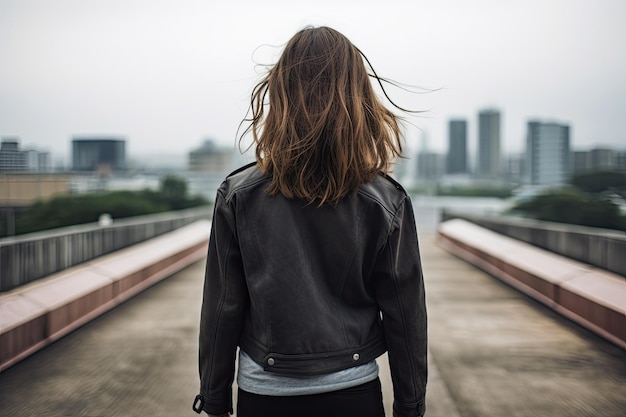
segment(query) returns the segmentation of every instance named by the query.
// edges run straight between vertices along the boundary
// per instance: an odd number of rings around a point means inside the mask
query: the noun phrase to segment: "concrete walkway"
[[[622,417],[626,402],[626,352],[572,323],[434,245],[434,233],[421,235],[429,314],[431,373],[428,386],[427,417],[599,416]],[[197,333],[204,262],[199,262],[173,276],[0,374],[0,416],[192,416],[191,403],[198,389],[196,362],[197,350]],[[391,389],[386,364],[382,358],[381,367],[386,400],[391,403]]]

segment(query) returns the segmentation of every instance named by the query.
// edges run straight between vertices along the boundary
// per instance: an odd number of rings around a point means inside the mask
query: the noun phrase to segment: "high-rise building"
[[[478,138],[477,159],[476,168],[475,172],[477,177],[484,178],[497,179],[500,175],[501,171],[500,166],[500,151],[501,131],[500,127],[501,117],[499,110],[488,109],[479,112]]]
[[[126,170],[126,152],[125,150],[126,140],[118,138],[101,138],[77,137],[72,140],[72,169],[75,171],[95,171],[105,175]]]
[[[626,151],[616,151],[616,166],[617,170],[624,172],[626,172]]]
[[[505,165],[503,171],[503,177],[508,181],[513,183],[517,183],[522,181],[524,173],[525,165],[525,154],[509,154],[504,160]]]
[[[595,171],[609,171],[624,168],[624,152],[609,148],[594,148],[588,151],[576,151],[572,152],[572,173],[581,173]]]
[[[463,174],[468,172],[467,141],[467,122],[464,120],[449,120],[448,143],[448,150],[446,162],[446,173],[451,174]]]
[[[189,152],[189,171],[196,172],[204,172],[220,174],[224,174],[232,170],[233,154],[233,149],[220,147],[213,140],[206,140],[201,147]]]
[[[570,167],[572,173],[583,173],[591,170],[591,155],[589,151],[574,151],[570,153],[571,157]]]
[[[526,157],[528,182],[532,185],[553,186],[557,186],[566,184],[569,178],[570,170],[570,129],[569,125],[554,123],[545,123],[535,120],[527,122],[527,140]]]
[[[10,137],[2,138],[0,145],[0,172],[22,173],[25,172],[50,172],[50,158],[48,152],[41,152],[34,149],[20,149],[19,142],[17,138]]]
[[[234,169],[234,163],[235,153],[233,147],[222,147],[210,139],[205,141],[200,147],[189,152],[188,157],[188,171],[186,175],[189,186],[189,193],[192,195],[200,195],[210,200],[215,199],[215,193],[226,175]]]
[[[24,152],[19,149],[19,143],[17,139],[13,138],[2,138],[2,142],[0,144],[0,172],[21,172],[27,170],[26,155]]]
[[[428,151],[420,151],[417,156],[417,178],[421,179],[434,181],[440,178],[445,173],[445,160],[444,155]]]
[[[615,169],[617,164],[616,156],[616,152],[614,149],[604,148],[595,148],[590,151],[591,170],[597,171],[601,171]]]

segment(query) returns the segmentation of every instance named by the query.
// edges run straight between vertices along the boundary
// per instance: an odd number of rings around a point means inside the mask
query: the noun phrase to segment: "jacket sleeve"
[[[234,377],[236,351],[248,304],[248,294],[246,286],[241,255],[237,238],[234,213],[232,208],[225,200],[220,189],[217,194],[210,235],[203,293],[199,337],[199,369],[201,386],[199,395],[194,403],[194,408],[198,413],[202,410],[210,414],[221,415],[232,410],[232,385]]]
[[[427,321],[423,278],[413,209],[409,198],[405,196],[404,203],[397,209],[386,243],[376,261],[375,272],[376,298],[383,317],[383,325],[388,354],[394,394],[394,412],[397,417],[423,416],[425,411],[425,393],[427,378]]]

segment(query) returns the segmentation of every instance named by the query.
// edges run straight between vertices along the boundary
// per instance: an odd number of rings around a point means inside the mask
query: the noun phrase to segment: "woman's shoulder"
[[[253,176],[258,173],[259,175],[261,172],[256,162],[252,162],[238,168],[226,176],[226,181],[231,180],[239,180]]]
[[[252,162],[239,168],[227,175],[220,187],[220,192],[222,192],[227,201],[236,193],[236,192],[267,180],[267,177],[262,172],[256,162]]]
[[[359,188],[358,192],[381,205],[390,212],[395,212],[400,205],[402,205],[405,200],[408,196],[402,185],[388,174],[380,173],[370,182],[364,184]]]

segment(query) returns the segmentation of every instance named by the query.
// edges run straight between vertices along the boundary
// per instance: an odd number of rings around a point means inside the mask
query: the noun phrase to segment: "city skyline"
[[[161,167],[166,168],[181,167],[187,164],[190,152],[207,142],[215,142],[218,146],[228,149],[230,145],[211,137],[203,137],[188,148],[180,149],[178,153],[165,151],[153,153],[149,152],[142,152],[128,155],[129,159],[137,163],[155,168]],[[49,163],[56,168],[70,169],[72,165],[73,154],[71,150],[67,154],[50,152],[48,148],[44,148],[33,142],[24,147],[20,137],[14,136],[7,136],[0,139],[16,140],[21,148],[25,150],[44,152],[55,161]],[[468,118],[456,117],[447,120],[449,129],[449,123],[463,121],[465,130],[465,141],[464,145],[466,153],[466,172],[470,173],[477,168],[478,143],[471,144],[468,139]],[[593,151],[626,151],[626,146],[612,146],[594,145],[578,147],[573,144],[571,148],[571,152],[578,151],[586,152]],[[510,152],[504,149],[499,152],[499,159],[501,163],[505,163],[508,157],[524,157],[527,151],[527,145],[526,138],[524,138],[523,149]],[[447,133],[445,148],[432,150],[428,145],[424,150],[428,153],[449,157],[450,152],[449,131]],[[68,139],[70,149],[75,138],[80,137],[104,138],[109,137],[123,137],[123,135],[109,135],[98,133],[90,135],[74,135]],[[404,156],[410,159],[416,158],[419,152],[416,141],[409,146],[408,151]],[[249,151],[237,157],[241,164],[252,162],[254,158],[253,152]],[[563,124],[563,123],[545,117],[546,123]],[[233,149],[236,156],[240,153],[236,143]],[[529,122],[540,118],[529,118],[526,122]],[[132,140],[127,137],[127,143],[132,144]],[[479,124],[478,120],[475,124]]]
[[[70,137],[84,135],[110,135],[128,137],[128,155],[185,153],[208,138],[234,148],[238,124],[245,117],[249,93],[265,67],[274,62],[282,44],[299,29],[309,24],[333,26],[351,39],[369,57],[379,75],[422,88],[415,95],[389,86],[390,96],[402,106],[427,112],[409,118],[406,133],[408,147],[416,148],[425,136],[432,151],[446,152],[448,119],[467,119],[468,153],[476,155],[479,110],[497,108],[502,114],[502,154],[524,152],[527,121],[535,118],[570,124],[572,149],[626,148],[626,125],[621,114],[626,106],[626,87],[621,79],[626,71],[626,58],[620,49],[620,39],[626,38],[626,27],[620,23],[626,15],[626,3],[618,0],[537,1],[515,2],[445,0],[438,3],[391,1],[382,6],[372,1],[363,1],[358,9],[349,1],[321,1],[322,5],[271,0],[262,3],[243,1],[214,5],[192,0],[171,3],[140,0],[85,3],[73,0],[19,2],[6,0],[0,8],[0,136],[18,137],[23,146],[49,150],[55,158],[70,159]]]
[[[476,154],[476,164],[469,158],[466,145],[466,120],[451,119],[449,125],[449,148],[447,153],[439,153],[423,148],[418,152],[405,153],[405,158],[398,161],[391,174],[408,187],[441,185],[445,187],[480,185],[507,187],[538,187],[563,186],[569,183],[572,175],[595,171],[619,171],[623,173],[626,168],[626,150],[598,148],[586,151],[571,149],[569,142],[569,126],[538,120],[528,121],[526,149],[524,154],[508,155],[499,153],[499,112],[490,109],[479,113],[484,150]],[[226,174],[247,162],[241,158],[231,149],[208,139],[198,147],[191,150],[175,164],[169,156],[165,164],[149,157],[150,164],[144,164],[148,159],[127,161],[125,151],[126,139],[104,137],[75,137],[72,142],[72,165],[63,167],[48,165],[49,154],[30,149],[22,150],[16,140],[3,138],[0,147],[0,171],[9,182],[18,180],[21,185],[24,178],[33,178],[38,175],[45,182],[57,174],[61,180],[54,184],[55,189],[64,181],[71,192],[86,192],[127,189],[134,190],[156,187],[165,173],[181,176],[187,181],[189,192],[210,199]],[[72,181],[62,180],[68,174],[72,175]]]

